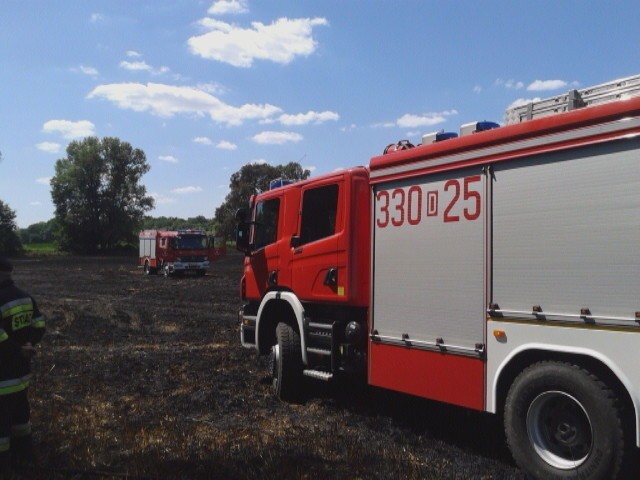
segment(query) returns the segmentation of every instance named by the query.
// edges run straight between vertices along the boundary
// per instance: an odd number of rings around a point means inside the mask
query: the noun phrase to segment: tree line
[[[145,214],[154,208],[154,199],[148,195],[140,179],[150,168],[144,152],[117,138],[88,137],[83,140],[70,142],[66,150],[66,157],[57,160],[54,175],[51,180],[51,196],[55,209],[54,218],[19,229],[15,223],[16,213],[9,205],[0,199],[0,253],[13,254],[22,252],[24,243],[54,243],[60,250],[76,253],[88,253],[105,252],[119,248],[136,245],[138,232],[145,229],[163,229],[198,228],[232,239],[235,229],[235,211],[247,205],[251,196],[267,190],[271,181],[278,178],[300,180],[308,178],[311,173],[294,161],[285,165],[247,164],[231,176],[228,194],[211,219],[201,216],[187,218],[169,217],[152,217]]]

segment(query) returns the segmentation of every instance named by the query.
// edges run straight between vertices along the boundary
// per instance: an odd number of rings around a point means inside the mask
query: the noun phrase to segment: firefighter
[[[28,465],[33,459],[30,410],[27,394],[31,367],[31,359],[36,353],[35,346],[42,338],[45,328],[45,321],[32,297],[14,285],[11,275],[13,268],[10,262],[0,255],[0,429],[0,475],[7,472],[11,467]]]

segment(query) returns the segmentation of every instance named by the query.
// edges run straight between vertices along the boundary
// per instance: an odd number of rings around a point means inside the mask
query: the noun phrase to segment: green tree
[[[167,217],[163,216],[159,217],[152,217],[148,216],[144,218],[141,229],[159,229],[174,230],[191,228],[192,229],[200,229],[209,232],[216,232],[216,226],[214,220],[201,216],[191,217],[185,219],[174,217]]]
[[[29,225],[27,228],[19,230],[20,237],[23,244],[34,243],[50,243],[54,241],[54,235],[55,219],[44,222],[39,222]]]
[[[229,185],[230,191],[227,195],[224,202],[216,209],[214,218],[218,226],[218,234],[225,235],[228,239],[233,236],[236,223],[235,214],[238,209],[247,206],[251,195],[255,195],[268,190],[271,181],[280,178],[297,181],[307,179],[310,175],[310,170],[304,169],[298,162],[291,162],[285,165],[272,166],[267,164],[247,164],[231,176]]]
[[[57,160],[55,167],[55,174],[51,181],[53,202],[55,206],[56,235],[61,248],[69,251],[86,252],[112,248],[122,243],[129,243],[134,241],[145,212],[153,208],[153,199],[146,195],[146,188],[140,184],[141,178],[149,169],[144,152],[116,138],[104,138],[88,137],[81,141],[72,141],[66,149],[67,157]]]
[[[15,221],[16,214],[6,203],[0,200],[0,253],[9,254],[14,254],[22,251],[22,246]]]

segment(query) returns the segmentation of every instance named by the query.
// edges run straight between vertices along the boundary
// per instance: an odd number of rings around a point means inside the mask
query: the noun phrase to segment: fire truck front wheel
[[[534,364],[525,369],[515,380],[508,393],[505,409],[505,430],[508,444],[516,463],[533,479],[572,479],[577,478],[593,480],[615,478],[620,468],[624,447],[624,438],[618,402],[612,390],[591,373],[576,365],[562,362],[548,361]]]
[[[144,264],[144,274],[147,275],[156,274],[158,270],[150,266],[150,263],[147,259]]]
[[[270,357],[270,367],[272,378],[272,386],[273,392],[279,399],[289,402],[295,402],[300,400],[302,395],[302,383],[303,377],[302,373],[301,346],[300,335],[287,323],[282,322],[277,324],[276,333],[276,344],[272,346]]]

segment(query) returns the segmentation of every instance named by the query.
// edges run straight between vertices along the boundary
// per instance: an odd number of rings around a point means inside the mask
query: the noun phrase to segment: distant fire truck
[[[640,444],[640,75],[507,110],[506,127],[485,121],[462,126],[460,134],[427,134],[417,148],[405,141],[390,146],[370,164],[276,188],[251,198],[250,208],[238,211],[237,247],[246,254],[240,292],[246,303],[240,311],[242,345],[271,356],[273,390],[281,400],[300,398],[304,376],[327,381],[338,375],[361,375],[368,384],[504,416],[508,444],[518,465],[533,478],[613,479]]]
[[[210,263],[226,252],[224,238],[211,236],[202,230],[184,229],[175,231],[155,230],[145,230],[140,232],[139,237],[140,242],[139,251],[139,264],[147,275],[162,272],[165,276],[174,275],[180,275],[187,271],[192,271],[199,275],[205,275]]]

